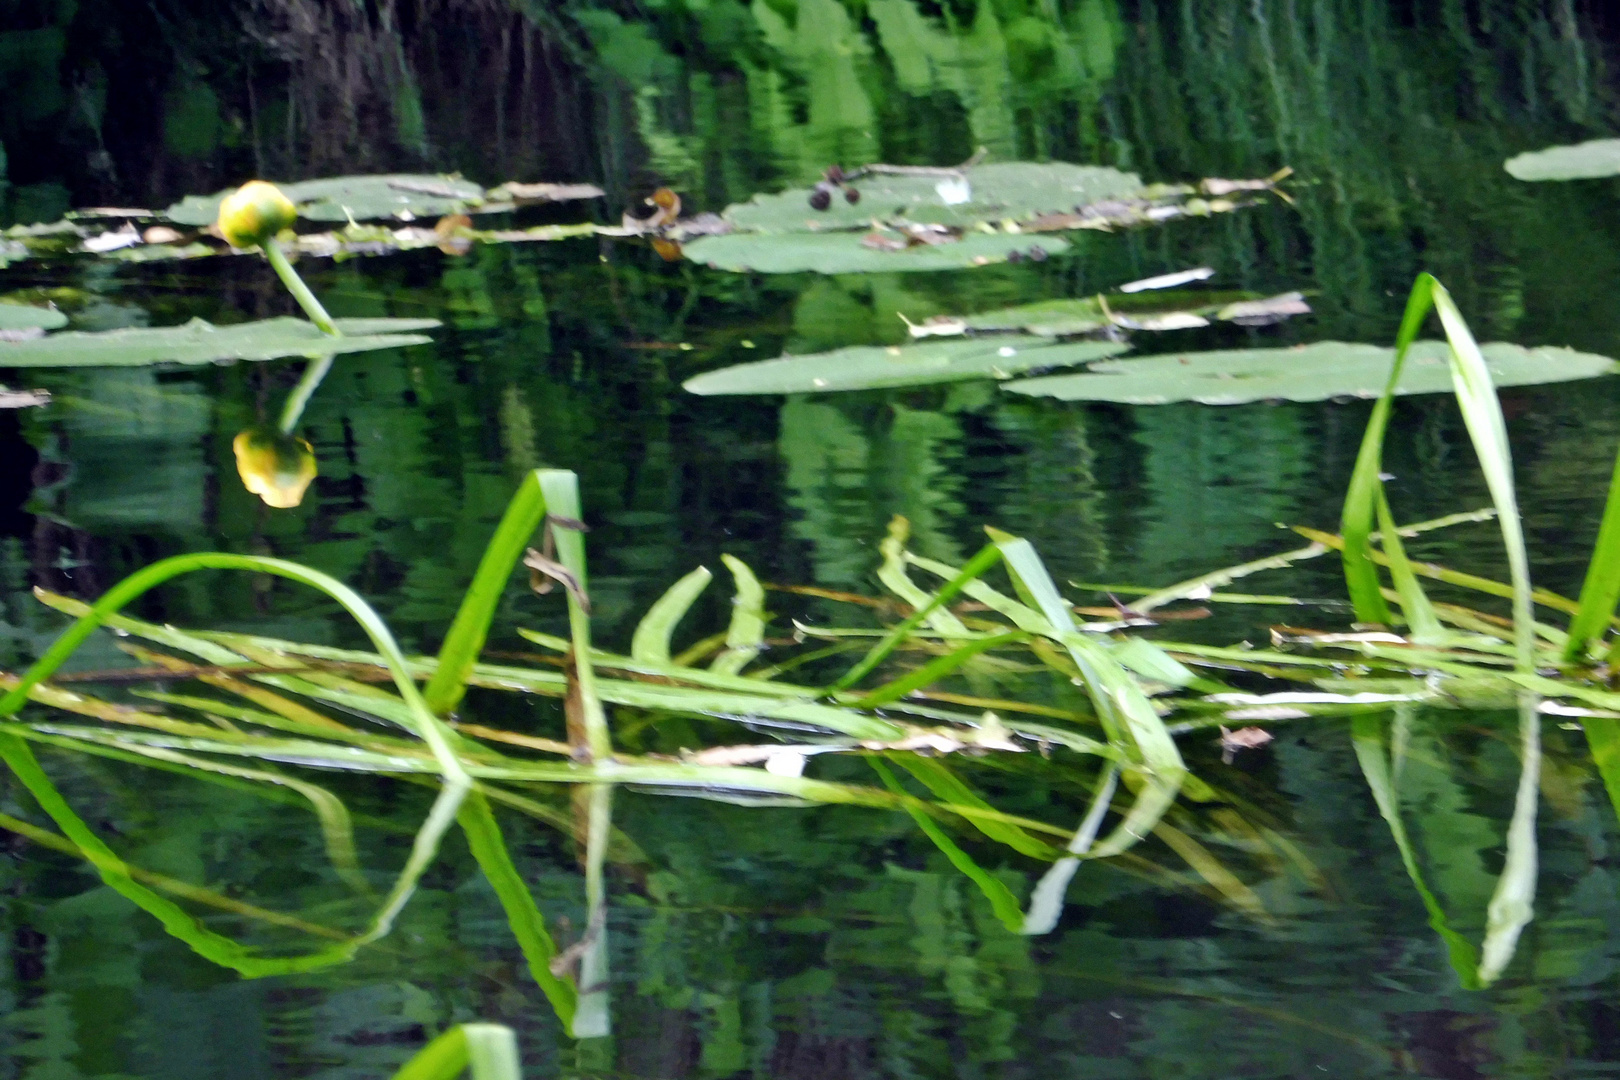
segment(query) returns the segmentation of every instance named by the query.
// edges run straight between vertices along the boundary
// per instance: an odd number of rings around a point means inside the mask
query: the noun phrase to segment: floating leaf
[[[1554,181],[1606,177],[1620,175],[1620,139],[1605,139],[1548,148],[1540,151],[1523,153],[1505,162],[1505,170],[1515,178],[1525,181]]]
[[[1075,365],[1116,355],[1129,347],[1118,342],[1092,341],[1058,344],[1044,338],[1021,336],[929,342],[901,347],[866,346],[737,365],[697,376],[684,383],[685,390],[702,395],[815,392],[914,386],[981,378],[1003,379],[1035,369]]]
[[[739,229],[780,233],[859,229],[876,220],[901,219],[966,227],[985,221],[1026,218],[1043,213],[1066,212],[1094,203],[1137,196],[1144,190],[1139,176],[1110,168],[1059,163],[1014,162],[976,166],[954,176],[947,171],[926,175],[867,175],[853,183],[861,197],[853,205],[837,197],[824,212],[810,206],[811,189],[793,189],[728,207],[722,216]],[[967,183],[968,200],[959,202],[963,177]]]
[[[387,174],[328,178],[276,185],[297,206],[300,217],[317,221],[343,221],[395,217],[407,214],[413,217],[436,217],[475,208],[486,200],[483,186],[452,176]],[[214,194],[189,196],[165,210],[162,216],[173,222],[201,227],[216,221],[221,201],[237,189],[232,188]]]
[[[34,340],[11,344],[0,343],[0,368],[135,366],[164,363],[197,364],[235,360],[257,361],[290,356],[314,356],[425,344],[432,339],[409,332],[439,326],[437,319],[334,319],[343,336],[328,336],[306,320],[284,317],[227,326],[215,326],[198,318],[176,327],[122,329],[103,332],[64,332]]]
[[[1092,365],[1088,372],[1020,380],[1007,385],[1011,392],[1069,400],[1087,400],[1147,404],[1193,401],[1208,404],[1235,404],[1264,400],[1316,401],[1337,397],[1378,397],[1394,360],[1393,348],[1327,341],[1301,347],[1166,354],[1130,360],[1112,360]],[[1481,348],[1496,386],[1531,385],[1589,378],[1614,372],[1617,363],[1608,358],[1552,346],[1533,349],[1498,342]],[[1452,388],[1446,342],[1432,341],[1414,344],[1396,392],[1402,394],[1449,392]]]
[[[1201,267],[1193,269],[1133,281],[1119,286],[1118,291],[1129,294],[1149,290],[1159,290],[1172,288],[1198,281],[1205,280],[1214,275],[1214,269],[1209,267]]]
[[[746,233],[704,237],[683,246],[688,258],[721,270],[772,273],[815,272],[826,274],[958,269],[1008,261],[1013,252],[1025,257],[1038,247],[1037,258],[1067,250],[1067,242],[1051,236],[1034,237],[1012,234],[971,233],[952,243],[922,244],[890,252],[866,245],[862,234],[833,232],[816,234],[773,235]]]
[[[0,302],[0,331],[39,330],[51,330],[66,325],[68,319],[63,313],[52,308],[44,308],[4,302]]]
[[[513,201],[543,203],[601,197],[603,189],[587,184],[522,184],[511,181],[487,192],[482,186],[457,176],[384,174],[327,178],[277,185],[297,206],[299,215],[308,220],[337,222],[386,218],[436,218],[449,214],[511,208]],[[220,203],[234,188],[211,195],[191,195],[166,209],[161,216],[173,222],[200,227],[214,223]]]
[[[0,384],[0,410],[43,406],[50,403],[51,398],[48,392],[41,390],[11,390]]]
[[[1174,316],[1192,316],[1229,319],[1248,310],[1245,304],[1268,305],[1273,301],[1262,300],[1254,293],[1177,290],[1142,295],[1108,296],[1101,298],[1094,296],[1050,300],[982,313],[955,320],[966,331],[1017,331],[1044,336],[1060,337],[1091,332],[1112,324],[1134,329],[1161,330],[1201,324]],[[941,336],[946,333],[941,322],[918,323],[913,336]]]

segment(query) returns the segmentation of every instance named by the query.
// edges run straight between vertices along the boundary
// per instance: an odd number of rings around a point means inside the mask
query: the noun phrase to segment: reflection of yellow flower
[[[298,214],[294,205],[274,184],[255,180],[244,185],[221,202],[218,220],[218,226],[222,235],[234,248],[249,248],[260,245],[284,229],[292,228]]]
[[[239,474],[247,490],[259,496],[267,505],[277,508],[291,508],[299,505],[306,490],[317,474],[316,460],[311,445],[305,440],[265,426],[259,426],[242,431],[234,438],[233,445]]]

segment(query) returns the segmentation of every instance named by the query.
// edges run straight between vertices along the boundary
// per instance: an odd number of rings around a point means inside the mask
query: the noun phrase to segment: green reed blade
[[[856,708],[875,708],[899,700],[913,691],[933,684],[955,671],[971,659],[991,649],[1027,640],[1027,635],[1021,632],[1011,632],[974,639],[912,672],[875,688],[850,704]]]
[[[1020,903],[1003,882],[982,868],[946,834],[936,821],[909,803],[905,808],[915,822],[954,867],[976,885],[988,901],[998,919],[1011,931],[1018,932],[1023,924],[1023,913]],[[881,760],[874,758],[869,761],[890,791],[899,795],[904,795],[904,789],[899,781]]]
[[[743,561],[728,554],[722,554],[721,558],[733,576],[736,589],[726,640],[726,649],[715,658],[710,666],[712,671],[736,676],[762,650],[765,624],[763,604],[764,590],[751,570]]]
[[[203,905],[270,925],[279,926],[315,936],[341,941],[347,941],[347,935],[333,928],[264,908],[130,864],[126,864],[132,877],[163,891]],[[84,858],[83,853],[66,838],[0,812],[0,828],[47,848],[75,857]]]
[[[1383,444],[1392,408],[1394,396],[1408,353],[1431,306],[1432,287],[1438,283],[1428,274],[1420,274],[1410,293],[1397,336],[1396,353],[1384,391],[1376,401],[1364,434],[1341,513],[1342,553],[1346,582],[1358,621],[1388,624],[1392,616],[1382,595],[1377,569],[1368,555],[1378,493],[1383,489],[1380,477]]]
[[[1477,976],[1483,986],[1496,982],[1512,958],[1523,929],[1533,918],[1538,869],[1536,822],[1541,774],[1540,718],[1534,693],[1523,693],[1520,701],[1521,773],[1507,835],[1503,869],[1487,908],[1487,923]]]
[[[459,1024],[439,1035],[394,1073],[391,1080],[457,1080],[465,1070],[470,1070],[472,1080],[522,1080],[515,1033],[503,1024]]]
[[[438,667],[422,694],[433,713],[446,716],[458,705],[466,690],[466,682],[487,639],[489,628],[514,570],[547,513],[547,503],[542,490],[541,472],[537,469],[524,477],[483,553],[473,579],[438,652]]]
[[[1112,801],[1119,777],[1118,763],[1109,763],[1105,768],[1089,809],[1067,845],[1068,854],[1056,861],[1038,882],[1031,895],[1029,906],[1020,930],[1022,934],[1036,936],[1048,933],[1055,928],[1061,915],[1067,890],[1083,856],[1089,853]]]
[[[347,807],[336,795],[319,785],[277,772],[233,766],[160,748],[144,747],[139,752],[154,759],[167,760],[192,770],[209,772],[287,788],[306,800],[319,823],[328,859],[336,875],[358,894],[369,895],[373,890],[361,871],[356,852],[352,822]]]
[[[1620,454],[1618,452],[1597,538],[1579,597],[1579,609],[1569,628],[1569,637],[1562,658],[1572,662],[1584,658],[1590,644],[1601,639],[1609,626],[1620,598]]]
[[[579,969],[580,1000],[569,1033],[576,1039],[604,1039],[611,1034],[609,933],[604,863],[611,832],[613,784],[593,784],[585,791],[583,800],[586,832],[585,877],[588,917]]]
[[[894,627],[855,665],[832,686],[833,691],[847,689],[869,673],[902,643],[913,630],[1002,558],[1002,554],[996,545],[990,544],[979,551],[934,594],[931,599]]]
[[[890,753],[887,758],[905,769],[937,798],[944,802],[993,809],[989,804],[939,760],[915,755]],[[973,820],[972,824],[987,836],[1024,854],[1047,861],[1053,861],[1061,854],[1049,844],[1035,838],[1016,826],[988,820]]]
[[[1609,718],[1588,718],[1581,721],[1593,761],[1599,772],[1616,815],[1620,819],[1620,724]]]
[[[1534,671],[1534,640],[1532,594],[1528,556],[1516,500],[1512,458],[1500,405],[1489,371],[1469,328],[1447,290],[1431,277],[1430,292],[1450,345],[1451,370],[1455,393],[1498,516],[1498,522],[1509,564],[1513,595],[1514,640],[1520,672]]]
[[[1029,596],[1051,626],[1050,634],[1063,644],[1079,669],[1089,697],[1112,742],[1120,743],[1139,764],[1144,783],[1132,808],[1110,836],[1091,851],[1093,857],[1102,858],[1121,853],[1150,833],[1173,803],[1188,773],[1172,736],[1135,679],[1105,649],[1076,630],[1070,610],[1033,547],[1025,540],[988,529],[1021,592]]]
[[[670,663],[670,640],[675,627],[712,580],[712,571],[700,566],[677,581],[652,606],[638,624],[633,636],[630,655],[634,660],[664,665]]]
[[[613,751],[609,728],[597,687],[597,680],[591,661],[590,615],[580,597],[571,589],[565,589],[577,679],[581,719],[589,752],[594,759],[610,759]],[[541,470],[538,474],[544,501],[554,519],[580,522],[582,515],[577,476],[568,470]],[[574,578],[580,590],[588,597],[589,591],[585,544],[582,532],[553,519],[552,525],[558,559]]]
[[[1447,636],[1429,599],[1419,584],[1408,560],[1385,493],[1381,485],[1376,494],[1376,512],[1384,551],[1387,556],[1392,581],[1410,630],[1412,640],[1426,644],[1442,643]]]
[[[754,674],[736,675],[685,666],[672,659],[660,660],[615,654],[601,648],[593,648],[591,654],[592,662],[597,668],[648,675],[655,675],[679,683],[690,684],[690,688],[708,688],[782,697],[811,699],[820,696],[821,692],[818,688],[769,681]],[[566,653],[572,646],[570,640],[520,627],[519,635],[534,643],[560,653]],[[480,665],[478,672],[498,670]],[[604,685],[614,680],[599,678],[599,683]]]
[[[12,716],[27,701],[31,689],[55,672],[107,618],[143,593],[173,577],[200,569],[233,569],[272,574],[313,587],[337,600],[361,624],[395,679],[401,695],[413,710],[416,733],[432,751],[444,784],[434,806],[416,836],[409,859],[366,932],[349,942],[299,956],[273,959],[258,957],[238,942],[208,930],[171,901],[133,879],[127,867],[64,800],[23,739],[15,731],[0,732],[0,759],[4,760],[66,836],[84,852],[106,884],[160,920],[167,931],[210,960],[250,976],[310,970],[345,960],[361,945],[387,933],[396,914],[414,890],[417,880],[436,854],[441,839],[471,781],[451,748],[458,739],[425,706],[391,633],[373,609],[351,589],[328,576],[290,562],[257,556],[201,553],[163,559],[118,582],[48,648],[0,701],[0,719]]]
[[[1445,944],[1450,964],[1465,989],[1479,989],[1479,953],[1472,943],[1452,927],[1440,902],[1427,884],[1418,865],[1414,848],[1403,822],[1385,745],[1381,717],[1374,714],[1363,714],[1354,718],[1352,725],[1354,751],[1379,811],[1389,828],[1405,869],[1429,916],[1429,923]],[[1397,722],[1409,722],[1411,706],[1397,706]]]
[[[886,537],[880,544],[882,559],[877,575],[881,583],[915,610],[927,606],[929,595],[911,581],[905,570],[904,545],[910,530],[909,520],[896,514],[891,520]],[[970,635],[961,620],[944,608],[936,608],[926,619],[933,630],[946,637],[965,637]]]
[[[1023,591],[1027,591],[1052,628],[1050,635],[1063,644],[1080,670],[1099,717],[1111,717],[1139,753],[1141,762],[1150,770],[1171,773],[1185,772],[1185,766],[1172,737],[1133,677],[1103,648],[1077,631],[1070,610],[1029,541],[992,532],[1010,572]]]
[[[531,893],[516,867],[483,791],[475,788],[468,796],[460,810],[459,821],[473,855],[498,897],[532,975],[565,1027],[572,1026],[577,1002],[577,992],[570,982],[552,973],[550,963],[558,951]]]

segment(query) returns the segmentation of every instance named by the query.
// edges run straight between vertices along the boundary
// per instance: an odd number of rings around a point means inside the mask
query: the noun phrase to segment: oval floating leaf
[[[41,330],[51,330],[66,325],[68,319],[63,313],[52,308],[44,308],[12,303],[0,302],[0,331]]]
[[[1606,177],[1620,175],[1620,139],[1604,139],[1569,145],[1552,147],[1539,151],[1520,154],[1505,162],[1504,167],[1511,176],[1524,181],[1552,181]]]
[[[688,258],[720,270],[771,273],[815,272],[825,274],[946,270],[1006,262],[1013,252],[1026,256],[1034,247],[1049,255],[1065,251],[1069,245],[1055,236],[971,233],[951,243],[921,244],[895,251],[877,249],[866,245],[862,234],[850,232],[831,233],[779,235],[744,233],[704,237],[683,246]]]
[[[917,386],[979,378],[1003,379],[1035,369],[1075,365],[1116,355],[1129,347],[1122,342],[1091,341],[1057,344],[1045,338],[1019,336],[939,341],[895,347],[865,346],[738,365],[697,376],[684,383],[685,390],[699,395],[817,392]]]
[[[103,332],[65,332],[34,340],[10,344],[0,343],[0,367],[36,368],[43,367],[139,366],[164,363],[197,364],[235,360],[257,361],[292,356],[316,356],[422,344],[432,340],[419,334],[398,332],[433,328],[440,323],[430,319],[334,319],[342,337],[327,336],[306,320],[284,317],[227,326],[215,326],[198,318],[176,327],[122,329]]]
[[[1382,391],[1395,356],[1393,348],[1328,341],[1301,347],[1164,354],[1136,359],[1104,361],[1082,373],[1017,380],[1005,388],[1016,393],[1068,400],[1106,401],[1137,404],[1160,404],[1191,401],[1209,404],[1237,404],[1262,400],[1317,401],[1335,397],[1376,398]],[[1499,342],[1481,347],[1495,386],[1531,385],[1589,378],[1614,372],[1618,364],[1609,358],[1554,347],[1530,348]],[[1452,391],[1446,342],[1428,341],[1414,344],[1396,392],[1401,395]]]
[[[476,207],[486,199],[481,185],[453,176],[389,174],[327,178],[277,185],[297,207],[299,215],[307,220],[336,222],[395,217],[406,214],[416,217],[438,217]],[[233,188],[212,195],[191,195],[166,209],[161,215],[172,222],[194,226],[207,226],[217,219],[220,202],[237,189]]]
[[[809,205],[811,189],[794,189],[729,206],[721,215],[739,229],[781,233],[860,229],[876,219],[934,223],[966,227],[985,221],[1027,218],[1041,213],[1068,212],[1080,206],[1138,195],[1144,187],[1139,176],[1110,168],[1059,163],[1012,162],[976,166],[961,173],[967,183],[949,175],[868,175],[853,182],[860,195],[857,204],[836,196],[827,210],[818,212]]]

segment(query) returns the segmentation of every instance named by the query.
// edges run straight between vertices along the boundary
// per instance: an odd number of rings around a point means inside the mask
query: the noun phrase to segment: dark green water
[[[276,408],[299,368],[280,362],[177,372],[6,372],[5,383],[50,388],[50,408],[0,415],[0,663],[15,671],[61,626],[26,591],[34,584],[88,598],[157,557],[200,549],[277,554],[330,572],[364,593],[410,648],[435,648],[519,474],[540,464],[579,471],[589,523],[597,636],[623,648],[639,614],[681,573],[731,552],[769,580],[875,593],[876,545],[891,514],[908,516],[920,552],[959,561],[993,524],[1031,538],[1059,579],[1162,584],[1293,545],[1275,522],[1334,526],[1367,405],[1075,406],[1011,397],[982,384],[807,399],[689,397],[681,380],[731,362],[904,337],[900,320],[1092,292],[1148,275],[1209,264],[1218,288],[1310,291],[1315,314],[1272,328],[1180,332],[1162,348],[1392,338],[1413,274],[1428,268],[1451,288],[1480,338],[1620,354],[1620,221],[1614,181],[1521,185],[1500,169],[1512,153],[1613,131],[1612,17],[1565,3],[1177,2],[669,2],[617,9],[501,3],[330,5],[302,38],[297,5],[0,3],[0,137],[9,166],[0,220],[51,217],[69,203],[160,200],[242,179],[392,167],[458,168],[481,180],[595,180],[607,187],[606,218],[666,180],[702,209],[815,176],[832,160],[955,163],[974,151],[1112,164],[1167,182],[1295,169],[1294,201],[1120,236],[1081,234],[1070,254],[1041,263],[912,276],[742,277],[664,261],[640,244],[593,240],[319,263],[308,278],[335,314],[439,317],[434,345],[340,359],[303,418],[321,473],[301,508],[273,512],[241,489],[230,439]],[[575,1046],[532,984],[494,896],[456,840],[387,938],[350,964],[315,975],[244,981],[197,958],[75,861],[14,840],[0,863],[0,1078],[382,1078],[446,1023],[483,1018],[517,1028],[530,1074],[672,1078],[1608,1076],[1620,1058],[1620,832],[1580,731],[1547,725],[1536,914],[1504,979],[1487,992],[1460,988],[1338,721],[1308,721],[1227,766],[1206,739],[1183,740],[1190,766],[1229,799],[1217,809],[1184,799],[1168,820],[1211,850],[1259,898],[1264,918],[1221,899],[1163,842],[1078,872],[1061,925],[1044,938],[1013,935],[905,817],[846,809],[760,809],[621,791],[614,822],[633,843],[609,870],[613,1038]],[[76,805],[132,862],[272,908],[345,924],[313,820],[304,810],[180,777],[58,754],[45,763]],[[1512,716],[1435,711],[1413,717],[1401,796],[1424,869],[1458,931],[1479,941],[1519,772]],[[1503,394],[1539,584],[1577,589],[1620,434],[1620,390],[1607,379]],[[262,263],[236,258],[143,268],[27,263],[0,272],[0,290],[70,287],[79,328],[264,317],[292,307]],[[1488,503],[1454,404],[1436,396],[1402,401],[1386,459],[1397,516],[1409,521]],[[357,638],[314,594],[224,575],[189,578],[142,603],[147,618],[343,644]],[[999,807],[1068,826],[1082,816],[1095,774],[1070,763],[963,768]],[[502,818],[521,870],[565,940],[584,926],[582,875],[571,836]],[[428,799],[360,779],[331,781],[356,815],[365,870],[388,880]],[[1413,542],[1415,554],[1501,576],[1495,529],[1479,524]],[[559,629],[558,605],[513,583],[491,648],[522,651],[515,625]],[[561,732],[559,709],[472,697],[466,712],[544,735]],[[1191,630],[1209,641],[1262,640],[1276,612],[1241,608]],[[1343,582],[1325,560],[1255,587],[1340,598]],[[960,836],[1022,899],[1044,867]],[[830,608],[775,593],[773,633]],[[724,626],[723,594],[694,612],[693,636]],[[79,659],[83,667],[129,664],[107,641]],[[36,820],[27,799],[8,787],[3,810]]]

